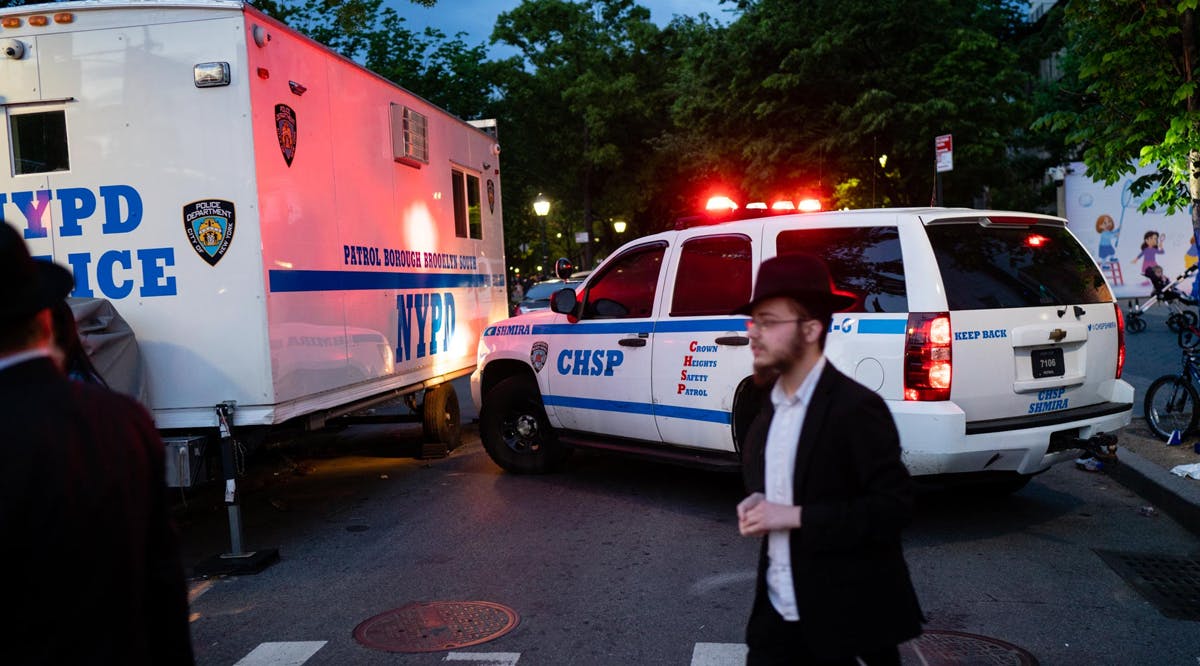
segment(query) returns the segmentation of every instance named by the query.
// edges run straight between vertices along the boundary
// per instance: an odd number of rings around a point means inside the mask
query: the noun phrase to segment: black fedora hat
[[[69,271],[55,263],[33,259],[19,232],[6,222],[0,222],[0,286],[0,324],[9,324],[26,319],[66,297],[73,287],[73,279]]]
[[[858,301],[858,297],[851,293],[838,290],[834,285],[826,263],[815,255],[803,253],[776,256],[765,261],[760,266],[751,301],[734,310],[732,314],[749,315],[755,306],[765,300],[776,297],[791,297],[808,308],[824,313],[831,313],[848,309]]]

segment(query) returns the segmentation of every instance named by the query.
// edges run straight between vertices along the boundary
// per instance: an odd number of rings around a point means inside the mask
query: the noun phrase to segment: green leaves
[[[1141,185],[1154,189],[1142,208],[1163,208],[1173,211],[1193,203],[1187,187],[1191,174],[1188,155],[1200,145],[1200,117],[1197,113],[1197,85],[1194,70],[1200,56],[1197,46],[1200,39],[1195,20],[1196,0],[1147,0],[1136,4],[1119,0],[1076,0],[1068,5],[1065,18],[1079,85],[1084,86],[1085,96],[1070,102],[1070,108],[1043,117],[1043,123],[1068,130],[1068,138],[1082,144],[1084,160],[1090,173],[1110,183],[1133,171],[1135,164],[1160,168]]]

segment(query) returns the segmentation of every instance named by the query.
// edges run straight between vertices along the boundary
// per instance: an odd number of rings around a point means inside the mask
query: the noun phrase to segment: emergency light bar
[[[785,199],[774,201],[769,205],[761,200],[748,203],[739,211],[739,205],[730,197],[723,195],[714,195],[707,199],[704,209],[704,214],[676,218],[674,229],[680,229],[717,224],[729,221],[751,219],[773,215],[815,212],[822,210],[823,206],[819,199],[805,198],[795,202]]]

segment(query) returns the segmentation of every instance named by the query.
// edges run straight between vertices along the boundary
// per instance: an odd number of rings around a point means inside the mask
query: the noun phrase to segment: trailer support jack
[[[243,547],[241,514],[237,486],[239,446],[233,435],[232,423],[234,403],[224,402],[215,406],[220,431],[222,467],[225,484],[225,501],[228,510],[232,551],[209,558],[195,567],[196,575],[207,577],[219,575],[242,575],[259,573],[279,559],[278,549],[272,548],[246,552]]]

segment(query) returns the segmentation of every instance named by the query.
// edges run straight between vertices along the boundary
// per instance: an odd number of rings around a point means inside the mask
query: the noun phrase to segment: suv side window
[[[908,311],[904,266],[897,227],[874,226],[863,227],[790,230],[782,231],[777,235],[777,255],[805,252],[817,255],[825,260],[837,287],[860,295],[860,301],[853,311],[872,312],[904,313]]]
[[[582,319],[644,318],[651,315],[658,282],[658,277],[667,244],[660,242],[634,248],[611,262],[589,286],[583,304]]]
[[[671,316],[727,315],[734,309],[750,300],[752,280],[752,245],[750,237],[740,234],[694,237],[683,244],[675,280]]]

